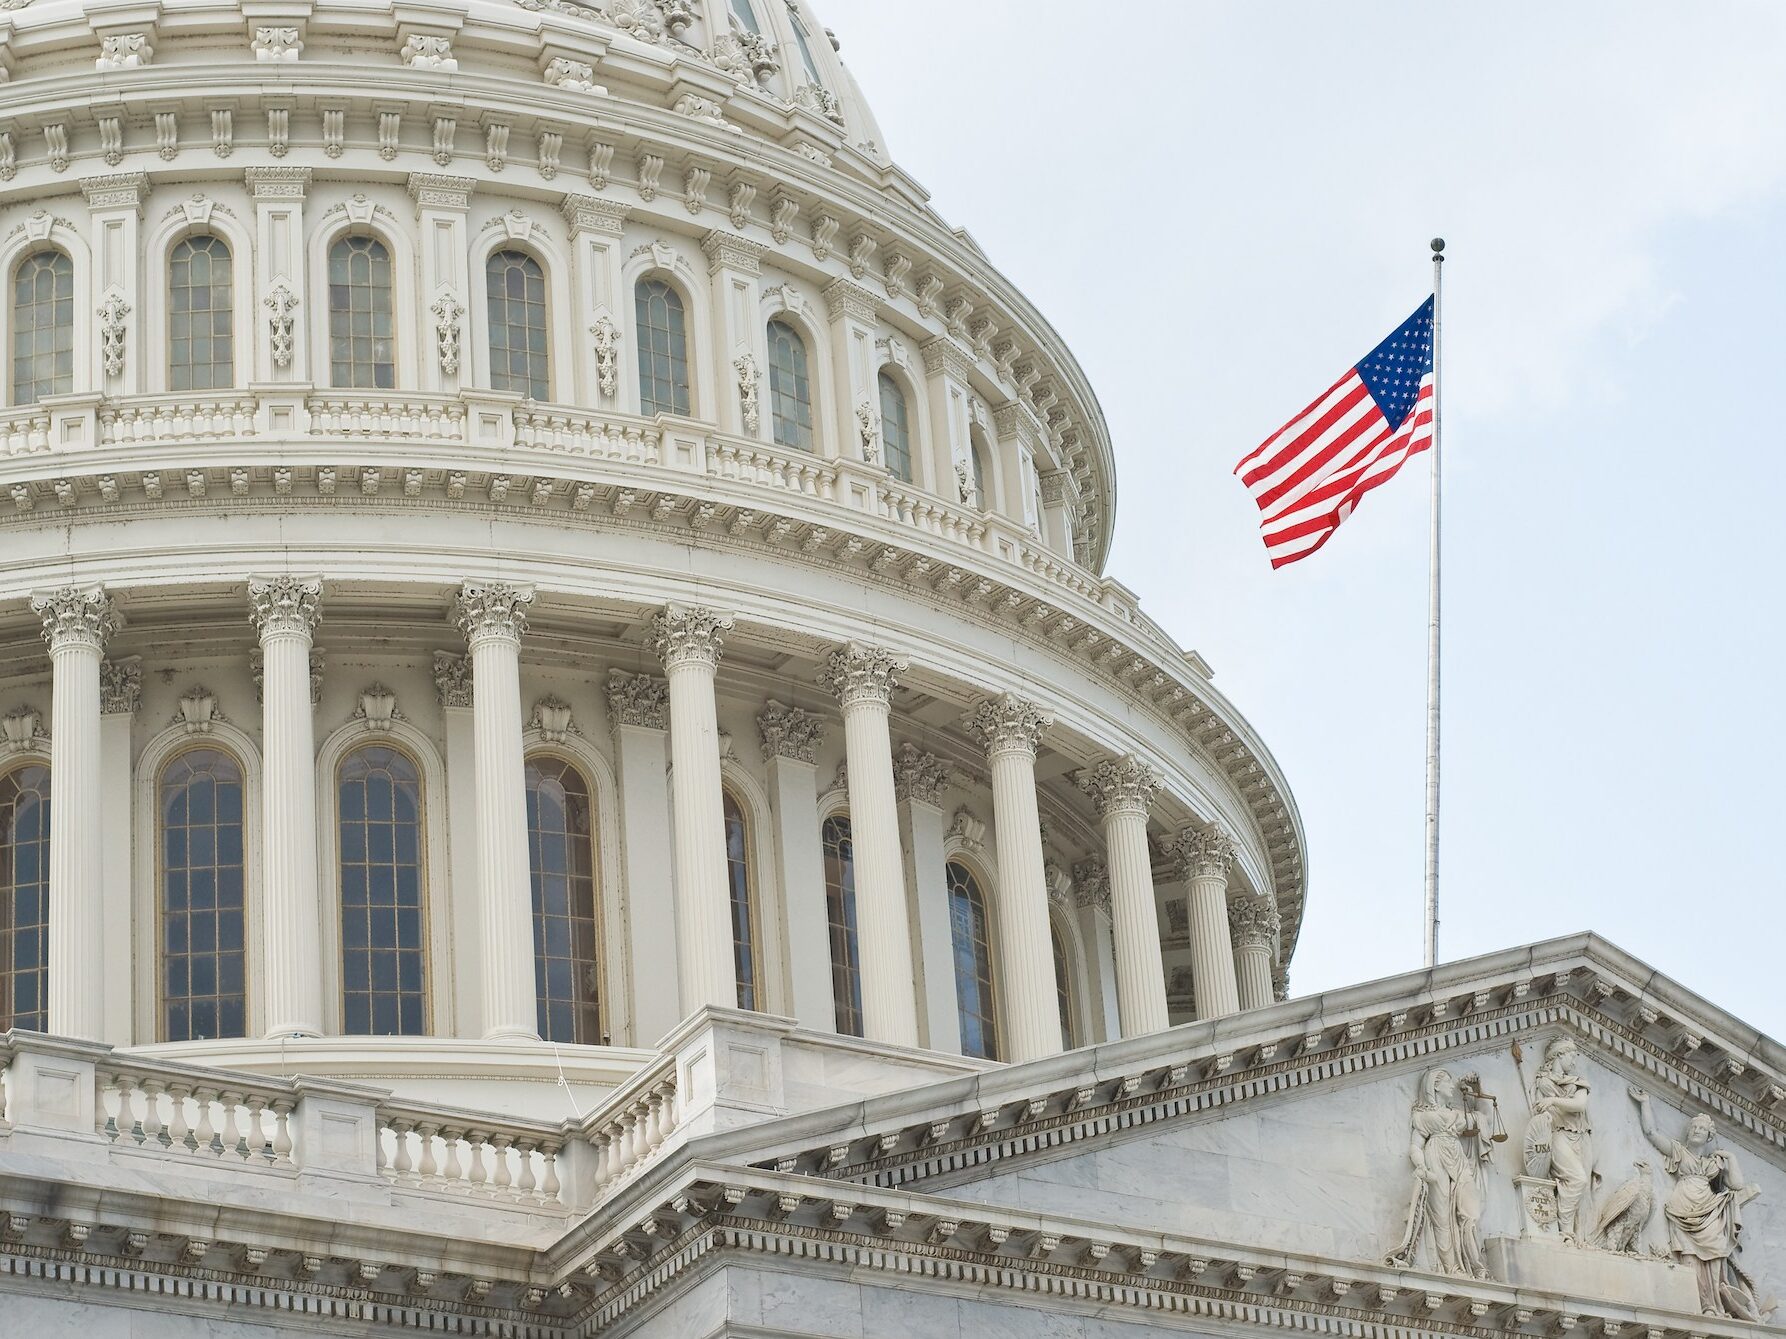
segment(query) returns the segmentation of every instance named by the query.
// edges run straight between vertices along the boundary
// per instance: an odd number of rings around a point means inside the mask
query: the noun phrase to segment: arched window
[[[836,1026],[841,1035],[863,1036],[860,966],[858,951],[851,823],[848,816],[838,815],[824,820],[822,835]]]
[[[28,763],[0,778],[0,1029],[47,1031],[47,982],[49,915],[48,843],[50,818],[50,773],[45,764]]]
[[[1051,919],[1050,932],[1062,1045],[1063,1050],[1071,1050],[1075,1047],[1070,963],[1065,940],[1058,926]]]
[[[759,1008],[760,976],[753,900],[751,842],[744,807],[728,787],[723,792],[723,808],[738,1008],[753,1011]]]
[[[977,429],[970,432],[970,459],[974,493],[973,504],[981,510],[989,510],[991,503],[989,491],[985,452],[980,433]]]
[[[241,768],[231,756],[213,748],[183,751],[161,768],[157,798],[160,828],[162,1039],[170,1042],[246,1035],[244,844],[243,782]]]
[[[74,272],[71,257],[58,250],[40,250],[24,258],[15,273],[13,293],[13,400],[18,405],[34,404],[44,397],[73,392],[74,346]]]
[[[777,444],[808,451],[813,450],[813,406],[805,343],[799,333],[785,322],[776,320],[768,322],[769,377],[773,439]]]
[[[788,9],[788,15],[798,51],[808,78],[814,84],[822,84],[822,80],[818,71],[805,26],[797,10],[791,4]]]
[[[660,413],[687,415],[691,412],[690,381],[685,307],[678,290],[659,278],[641,279],[635,287],[635,311],[638,345],[641,412],[648,416]]]
[[[426,1033],[426,961],[423,894],[422,789],[417,768],[407,755],[385,745],[369,744],[345,756],[338,771],[339,866],[342,936],[343,1032],[350,1035],[420,1035]]]
[[[176,391],[211,389],[232,386],[235,381],[233,330],[233,287],[230,250],[224,240],[214,235],[198,235],[180,240],[171,251],[169,266],[169,388]]]
[[[329,252],[329,312],[331,383],[335,387],[389,389],[395,385],[394,351],[393,268],[389,251],[379,239],[365,235],[348,235],[336,240]]]
[[[951,860],[946,867],[953,957],[962,1050],[964,1055],[997,1060],[999,1051],[993,989],[990,938],[985,900],[977,881],[965,865]]]
[[[730,0],[730,9],[733,16],[743,29],[753,34],[760,35],[761,29],[750,0]]]
[[[577,767],[554,756],[535,756],[525,767],[539,1034],[546,1041],[596,1045],[604,1043],[600,1003],[600,936],[596,900],[594,808],[588,783]]]
[[[885,371],[878,376],[884,461],[889,471],[897,478],[907,483],[913,482],[910,424],[906,398],[897,382]]]
[[[530,255],[513,249],[492,253],[486,264],[491,383],[494,390],[518,392],[537,401],[550,398],[548,358],[545,274],[538,262]]]

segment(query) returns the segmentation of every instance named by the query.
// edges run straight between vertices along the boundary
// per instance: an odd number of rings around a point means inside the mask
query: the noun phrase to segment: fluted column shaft
[[[477,799],[477,853],[481,943],[481,992],[485,1038],[538,1038],[531,888],[519,675],[520,640],[526,626],[525,609],[533,597],[532,589],[503,583],[466,583],[457,597],[457,621],[466,638],[472,664],[474,788]]]
[[[103,897],[101,862],[100,669],[105,643],[118,622],[110,600],[101,587],[68,588],[32,598],[32,608],[41,616],[52,663],[48,977],[46,993],[48,1031],[59,1035],[89,1040],[102,1039],[106,980],[93,972],[102,929]]]
[[[1188,883],[1188,919],[1191,944],[1193,980],[1199,1019],[1220,1017],[1237,1012],[1240,1006],[1227,909],[1227,875],[1235,854],[1230,840],[1216,828],[1184,833],[1178,847]]]
[[[983,701],[967,720],[985,744],[991,770],[999,877],[996,903],[1002,979],[1004,1059],[1017,1063],[1060,1052],[1061,1040],[1036,789],[1035,762],[1041,736],[1053,721],[1034,704],[1008,694]]]
[[[1274,1002],[1273,972],[1280,917],[1272,898],[1247,895],[1229,907],[1229,921],[1234,946],[1239,1008],[1245,1010],[1266,1007]]]
[[[1098,807],[1106,843],[1119,1016],[1122,1036],[1138,1036],[1166,1029],[1169,1019],[1151,860],[1147,842],[1147,819],[1152,800],[1161,781],[1157,772],[1142,760],[1130,757],[1099,763],[1075,778]]]
[[[710,609],[672,604],[654,619],[654,646],[665,668],[669,698],[678,957],[684,1014],[707,1005],[737,1007],[737,984],[728,889],[715,683],[724,633],[732,627],[732,620]]]
[[[268,950],[262,967],[268,1036],[318,1036],[322,1030],[321,962],[314,725],[311,692],[311,654],[321,595],[321,579],[282,576],[249,580],[250,609],[262,650],[263,748],[263,922]]]
[[[914,970],[889,725],[891,692],[905,663],[881,649],[853,643],[830,655],[821,678],[839,698],[845,725],[850,821],[854,860],[856,926],[861,980],[864,1034],[871,1040],[915,1047],[918,1041]]]

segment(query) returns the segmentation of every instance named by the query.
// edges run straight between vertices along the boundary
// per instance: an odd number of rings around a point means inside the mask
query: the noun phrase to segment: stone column
[[[677,951],[674,872],[665,854],[674,848],[667,773],[668,684],[661,678],[611,668],[605,690],[614,744],[620,803],[621,853],[623,863],[628,954],[625,958],[630,1034],[616,1027],[611,1034],[617,1040],[630,1036],[632,1046],[650,1046],[672,1031],[682,1016]]]
[[[908,742],[901,745],[894,757],[893,770],[907,889],[908,923],[916,932],[917,995],[921,1044],[932,1050],[960,1053],[961,1045],[947,882],[946,828],[942,796],[950,780],[948,769],[938,758]]]
[[[853,841],[858,946],[861,969],[864,1032],[867,1039],[907,1046],[917,1046],[917,1022],[911,944],[893,772],[889,721],[891,692],[907,663],[882,649],[853,642],[830,655],[819,678],[839,699],[844,717],[851,830]]]
[[[109,596],[98,586],[65,588],[31,597],[31,606],[41,619],[52,662],[51,779],[51,821],[49,841],[49,920],[47,1018],[49,1032],[65,1037],[99,1041],[104,1030],[106,981],[93,969],[103,927],[102,813],[100,665],[106,642],[119,621]]]
[[[738,1000],[727,874],[715,683],[724,634],[734,626],[730,618],[712,609],[671,603],[653,619],[654,648],[665,668],[669,691],[676,903],[682,1010],[685,1015],[708,1004],[735,1009]]]
[[[133,794],[132,733],[134,715],[140,704],[142,668],[139,656],[120,660],[108,659],[101,663],[101,721],[100,764],[103,792],[101,802],[105,819],[101,832],[105,938],[99,968],[106,983],[104,1041],[117,1047],[135,1044],[135,1001],[131,988],[135,955],[132,883]],[[156,1040],[153,1032],[141,1040]]]
[[[537,1039],[537,1008],[519,674],[520,642],[533,592],[529,586],[467,581],[457,595],[455,616],[468,644],[472,676],[478,884],[480,907],[483,1037]]]
[[[991,767],[999,877],[996,902],[1000,960],[1004,967],[1001,993],[1004,1006],[1001,1022],[1006,1053],[1002,1058],[1015,1064],[1061,1051],[1034,765],[1041,737],[1053,720],[1034,703],[1008,693],[982,701],[966,720],[985,745]]]
[[[1077,863],[1073,870],[1075,913],[1084,950],[1086,976],[1087,1014],[1092,1025],[1091,1034],[1082,1039],[1081,1045],[1120,1037],[1120,1023],[1114,977],[1115,950],[1112,940],[1110,884],[1106,863],[1095,855]]]
[[[1280,917],[1273,898],[1248,894],[1229,905],[1228,916],[1234,949],[1239,1009],[1246,1010],[1265,1007],[1274,1002],[1274,975]]]
[[[1121,1034],[1126,1037],[1163,1031],[1169,1024],[1152,870],[1146,832],[1149,809],[1162,779],[1150,765],[1133,756],[1102,762],[1077,774],[1075,782],[1097,806],[1106,841]]]
[[[776,880],[767,886],[781,888],[785,905],[792,1015],[808,1028],[829,1031],[835,1028],[822,845],[817,815],[816,756],[824,731],[824,720],[812,713],[771,699],[756,718],[768,777],[770,816],[775,829]]]
[[[263,995],[268,1036],[321,1036],[323,1018],[314,723],[311,690],[311,655],[322,590],[320,577],[281,576],[249,579],[250,616],[257,629],[262,651],[263,746],[263,933],[269,950],[264,956]]]
[[[1230,838],[1214,826],[1200,830],[1186,830],[1174,847],[1188,883],[1187,904],[1194,987],[1198,1019],[1216,1018],[1237,1012],[1240,1006],[1227,915],[1227,874],[1236,854]]]

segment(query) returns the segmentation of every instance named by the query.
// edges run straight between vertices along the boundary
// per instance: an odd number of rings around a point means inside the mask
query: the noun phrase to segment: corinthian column
[[[1186,830],[1174,847],[1188,882],[1188,920],[1192,954],[1192,967],[1197,1015],[1202,1020],[1238,1012],[1239,1003],[1234,956],[1229,935],[1226,895],[1227,875],[1235,854],[1230,838],[1214,826],[1200,830]]]
[[[1146,832],[1149,809],[1162,779],[1154,768],[1137,757],[1103,761],[1075,776],[1076,784],[1093,800],[1102,822],[1107,851],[1120,1025],[1123,1037],[1159,1032],[1169,1025],[1152,870]]]
[[[1234,948],[1239,1008],[1245,1010],[1265,1007],[1274,1002],[1274,962],[1280,926],[1280,915],[1271,897],[1246,895],[1229,905],[1228,916]]]
[[[1035,777],[1035,761],[1041,737],[1053,720],[1035,704],[1008,693],[982,701],[965,721],[983,742],[989,759],[993,789],[999,881],[996,899],[1004,1008],[1005,1060],[1021,1062],[1060,1052],[1061,1042]]]
[[[654,648],[665,668],[669,694],[678,961],[684,1014],[708,1005],[736,1008],[738,1000],[728,889],[715,683],[724,634],[734,621],[714,610],[672,603],[653,619]]]
[[[32,597],[32,610],[40,615],[52,662],[51,791],[49,854],[49,918],[47,1024],[52,1034],[99,1041],[104,1028],[105,978],[97,969],[103,919],[101,852],[100,669],[105,643],[119,622],[111,601],[101,587],[70,587]]]
[[[520,640],[526,625],[525,608],[533,600],[532,588],[501,583],[465,582],[456,598],[456,622],[467,640],[472,665],[474,788],[477,800],[477,857],[480,897],[482,1011],[485,1038],[537,1038],[537,1009],[519,671]]]
[[[321,578],[283,575],[248,580],[250,616],[258,632],[262,655],[263,740],[263,922],[268,950],[262,965],[267,1036],[320,1036],[322,1021],[320,928],[314,727],[311,688],[311,655],[321,596]]]
[[[918,1039],[913,963],[894,781],[889,723],[891,691],[906,663],[884,650],[854,642],[830,654],[820,678],[840,700],[845,726],[851,833],[853,841],[858,953],[861,974],[864,1034],[871,1040],[915,1047]]]

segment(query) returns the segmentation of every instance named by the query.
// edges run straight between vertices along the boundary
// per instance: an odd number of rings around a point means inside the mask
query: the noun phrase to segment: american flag
[[[1240,461],[1234,469],[1260,508],[1262,536],[1274,569],[1317,552],[1352,513],[1365,494],[1390,480],[1408,457],[1431,447],[1434,427],[1433,299],[1429,297],[1411,316],[1310,405]]]

